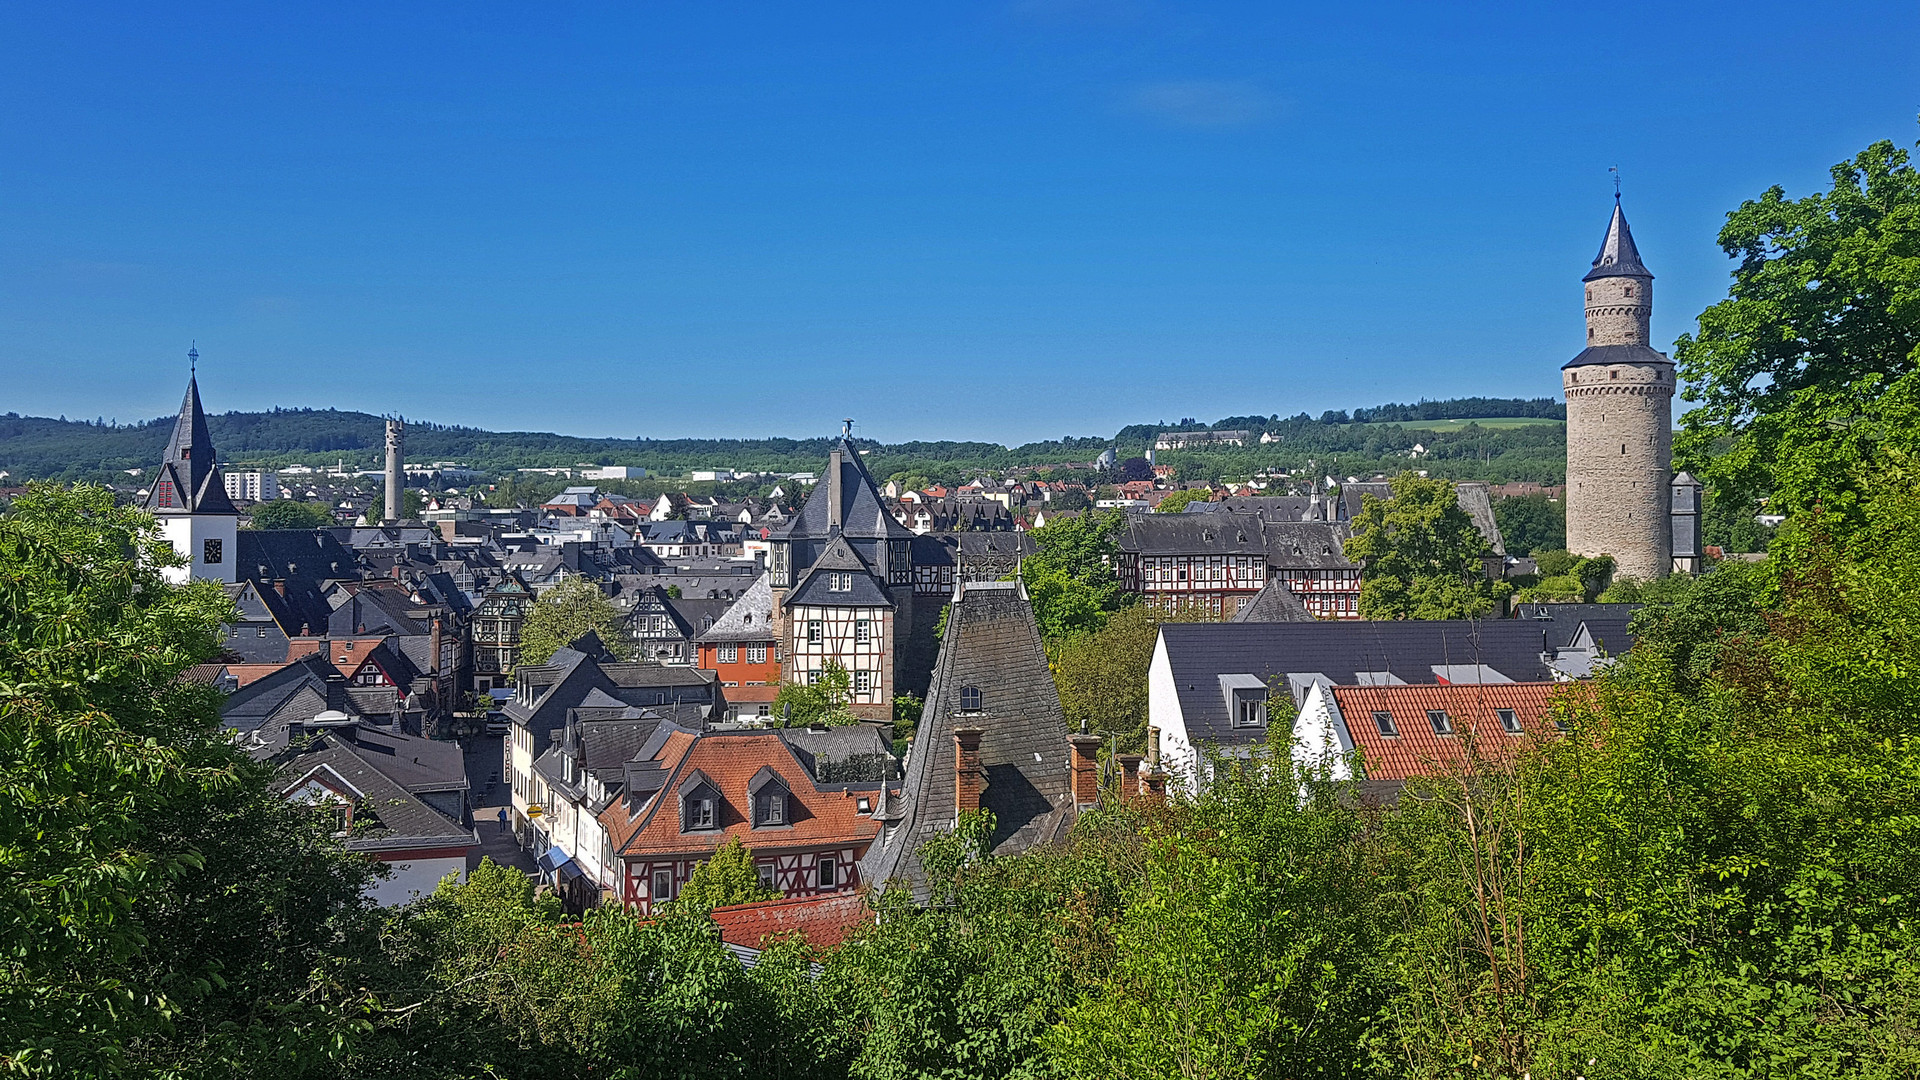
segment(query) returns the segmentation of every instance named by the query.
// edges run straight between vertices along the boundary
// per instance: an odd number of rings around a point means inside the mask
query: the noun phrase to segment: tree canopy
[[[1367,495],[1353,521],[1353,536],[1344,545],[1348,558],[1363,563],[1360,613],[1367,619],[1450,619],[1480,617],[1492,613],[1504,584],[1487,580],[1482,559],[1490,547],[1459,504],[1453,483],[1405,471],[1391,480],[1392,498],[1383,500]]]
[[[630,659],[633,650],[623,617],[594,581],[578,576],[566,578],[543,594],[530,606],[522,627],[518,658],[519,666],[543,665],[557,651],[592,631],[609,653],[620,659]]]
[[[1022,561],[1021,573],[1043,636],[1050,640],[1099,629],[1110,615],[1135,599],[1120,586],[1115,567],[1119,549],[1115,538],[1125,525],[1124,512],[1092,510],[1073,517],[1060,517],[1031,532],[1036,552]]]
[[[247,512],[252,528],[261,530],[312,529],[332,527],[335,523],[330,509],[325,504],[283,499],[261,502]]]

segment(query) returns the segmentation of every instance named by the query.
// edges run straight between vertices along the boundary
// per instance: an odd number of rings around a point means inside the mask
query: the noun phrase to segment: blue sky
[[[479,426],[621,436],[827,434],[847,415],[872,437],[1026,439],[1110,433],[1123,423],[1344,408],[1426,396],[1558,394],[1558,365],[1582,346],[1579,280],[1601,239],[1617,164],[1641,250],[1657,276],[1655,340],[1664,346],[1725,290],[1728,262],[1712,241],[1726,211],[1777,182],[1796,195],[1825,185],[1827,168],[1875,139],[1920,137],[1920,4],[1163,4],[1140,0],[1020,0],[958,4],[198,4],[12,4],[0,12],[0,411],[130,419],[165,414],[177,404],[188,342],[198,340],[209,409],[334,405]]]

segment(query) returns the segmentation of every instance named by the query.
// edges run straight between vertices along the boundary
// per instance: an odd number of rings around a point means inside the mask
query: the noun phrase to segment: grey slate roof
[[[697,635],[696,640],[702,642],[750,641],[771,641],[776,637],[773,622],[773,603],[770,574],[762,574],[744,594],[707,630]]]
[[[893,602],[883,585],[842,534],[834,538],[816,560],[795,583],[785,602],[787,606],[802,605],[857,607],[893,607]],[[835,591],[829,588],[832,573],[845,573],[849,575],[851,588],[845,591]]]
[[[1316,504],[1310,496],[1245,496],[1227,498],[1217,501],[1191,503],[1185,508],[1185,513],[1216,513],[1222,511],[1241,514],[1255,514],[1270,522],[1298,522],[1307,520],[1309,509]]]
[[[1647,346],[1622,344],[1591,346],[1586,348],[1563,366],[1563,370],[1576,367],[1617,364],[1672,365],[1672,361],[1664,354]]]
[[[158,514],[239,515],[227,494],[197,390],[197,378],[191,377],[157,476],[151,485],[143,509]],[[171,507],[158,505],[162,480],[171,485],[174,495]]]
[[[1019,581],[963,584],[952,602],[921,725],[907,759],[901,819],[871,848],[861,867],[862,880],[878,884],[897,878],[924,896],[925,883],[917,852],[926,840],[951,830],[955,822],[956,728],[983,728],[979,755],[987,778],[981,806],[996,816],[993,851],[1010,855],[1063,838],[1075,817],[1065,718],[1028,599]],[[961,712],[960,688],[976,687],[982,696],[980,713]]]
[[[1230,746],[1265,739],[1265,728],[1234,728],[1218,678],[1225,675],[1252,675],[1270,688],[1286,688],[1292,675],[1317,675],[1336,685],[1357,685],[1387,676],[1411,684],[1436,683],[1435,665],[1486,665],[1515,682],[1553,681],[1548,654],[1566,639],[1564,629],[1532,620],[1507,619],[1486,621],[1319,621],[1312,623],[1165,623],[1159,628],[1190,739]],[[1604,639],[1612,655],[1622,655],[1632,644],[1623,620],[1593,620],[1585,625]],[[1296,693],[1306,683],[1293,679]]]
[[[1594,261],[1592,270],[1582,278],[1584,282],[1611,277],[1637,277],[1651,279],[1652,275],[1643,264],[1620,205],[1617,199],[1601,248]]]
[[[1497,522],[1487,484],[1479,482],[1457,482],[1455,486],[1457,502],[1473,521],[1476,528],[1487,541],[1494,553],[1505,555],[1504,539]]]
[[[284,795],[318,767],[327,767],[364,795],[359,806],[377,817],[380,827],[369,829],[356,828],[343,846],[353,851],[382,851],[470,846],[478,843],[475,833],[436,810],[373,764],[372,756],[348,742],[323,735],[311,749],[289,758],[279,772],[275,786]]]
[[[1344,523],[1304,522],[1267,522],[1262,525],[1268,565],[1281,570],[1314,569],[1351,569],[1356,565],[1347,559],[1344,552],[1344,542],[1350,533]]]
[[[858,452],[850,440],[842,439],[838,445],[840,474],[841,530],[848,536],[866,539],[908,539],[914,534],[889,513]],[[835,486],[824,473],[800,509],[789,522],[774,532],[774,539],[826,538],[834,533],[829,506]]]
[[[1277,578],[1271,578],[1249,602],[1241,604],[1231,622],[1315,622],[1315,616],[1309,612],[1294,593]]]
[[[1264,523],[1259,516],[1223,511],[1203,514],[1146,514],[1129,516],[1117,542],[1123,552],[1165,554],[1264,554],[1266,546],[1262,529]]]

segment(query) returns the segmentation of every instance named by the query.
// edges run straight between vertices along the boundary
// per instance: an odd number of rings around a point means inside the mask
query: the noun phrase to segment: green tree
[[[1543,495],[1533,495],[1499,499],[1494,505],[1496,519],[1507,551],[1512,554],[1525,555],[1566,547],[1564,504]]]
[[[402,491],[403,519],[418,521],[425,502],[417,490],[409,488]],[[378,495],[363,516],[363,522],[368,525],[378,525],[384,523],[386,507],[384,495]]]
[[[325,504],[282,499],[257,504],[249,513],[252,528],[264,530],[289,529],[314,529],[331,527],[335,524],[331,511]]]
[[[1165,496],[1155,507],[1156,513],[1182,513],[1194,502],[1207,502],[1211,500],[1211,491],[1207,489],[1189,489],[1172,492]]]
[[[1369,619],[1455,619],[1489,615],[1507,586],[1487,580],[1482,559],[1490,548],[1459,503],[1452,483],[1404,471],[1391,481],[1392,498],[1383,501],[1368,495],[1353,522],[1353,537],[1344,545],[1348,558],[1362,563],[1361,615]]]
[[[1021,571],[1042,635],[1049,640],[1096,630],[1105,624],[1108,615],[1130,604],[1134,598],[1122,589],[1115,568],[1119,550],[1115,537],[1125,526],[1125,515],[1119,511],[1093,512],[1053,521],[1031,533],[1037,551],[1022,561]]]
[[[1057,640],[1052,650],[1051,667],[1069,729],[1118,734],[1122,750],[1144,751],[1148,713],[1147,672],[1157,643],[1160,624],[1167,621],[1203,621],[1205,616],[1193,608],[1171,613],[1144,603],[1115,612],[1101,629]]]
[[[1831,169],[1832,189],[1790,201],[1778,185],[1730,213],[1718,240],[1728,255],[1739,259],[1727,298],[1701,313],[1697,334],[1680,337],[1675,356],[1696,407],[1684,415],[1675,454],[1722,498],[1735,501],[1769,497],[1777,512],[1788,513],[1820,505],[1857,524],[1854,508],[1876,483],[1875,454],[1884,447],[1910,462],[1920,450],[1920,213],[1920,178],[1905,151],[1884,140]]]
[[[518,663],[522,666],[536,666],[546,663],[555,651],[592,632],[612,655],[621,659],[631,658],[632,646],[621,614],[595,582],[583,577],[567,577],[542,595],[530,606],[522,627]]]
[[[1046,504],[1046,509],[1053,512],[1073,512],[1089,510],[1092,506],[1092,501],[1083,490],[1072,489],[1064,491],[1056,492]]]
[[[362,988],[381,982],[378,923],[359,895],[371,868],[340,853],[311,818],[286,805],[267,786],[272,772],[241,754],[219,721],[217,691],[182,677],[187,668],[215,658],[233,609],[216,583],[169,586],[160,571],[181,563],[147,515],[116,505],[110,490],[33,485],[0,520],[0,796],[8,810],[0,819],[0,1061],[21,1075],[168,1074],[223,1069],[232,1074],[330,1075],[357,1038],[371,1001]]]
[[[782,685],[771,705],[771,714],[781,726],[843,726],[859,721],[848,708],[852,691],[852,681],[849,671],[836,661],[828,660],[813,681],[791,681]]]
[[[711,855],[698,865],[673,903],[688,910],[708,911],[717,907],[778,899],[783,894],[761,883],[753,855],[738,836],[732,836]]]

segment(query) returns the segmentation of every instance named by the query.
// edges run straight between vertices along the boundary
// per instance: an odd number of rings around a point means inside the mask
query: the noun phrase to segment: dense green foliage
[[[780,893],[762,883],[752,853],[738,836],[733,836],[697,867],[672,903],[688,911],[709,911],[714,908],[777,899]]]
[[[1077,516],[1058,518],[1031,532],[1036,551],[1021,562],[1021,574],[1043,636],[1050,641],[1101,629],[1112,612],[1120,610],[1135,599],[1122,588],[1114,570],[1119,551],[1116,537],[1126,524],[1123,511],[1087,511]]]
[[[1685,414],[1675,455],[1724,498],[1744,501],[1769,496],[1777,513],[1821,507],[1848,515],[1877,481],[1890,451],[1898,462],[1911,462],[1920,450],[1920,177],[1905,151],[1884,140],[1832,168],[1832,189],[1791,201],[1777,185],[1730,213],[1718,240],[1728,255],[1739,259],[1728,298],[1702,312],[1697,334],[1680,338],[1675,355],[1695,408]]]
[[[1580,557],[1562,548],[1555,550],[1535,552],[1538,579],[1529,584],[1523,581],[1514,599],[1518,602],[1588,603],[1595,601],[1612,586],[1615,561],[1611,556]]]
[[[543,594],[530,606],[522,627],[517,663],[522,666],[536,666],[546,663],[555,651],[593,633],[609,653],[620,659],[627,659],[632,653],[632,642],[621,614],[595,582],[583,577],[567,577]]]
[[[775,723],[785,726],[845,726],[859,721],[848,708],[852,692],[852,676],[844,666],[830,658],[813,681],[794,681],[783,683],[771,704],[771,714]]]
[[[1169,612],[1154,605],[1138,604],[1111,614],[1102,628],[1047,641],[1053,676],[1070,729],[1118,736],[1120,749],[1141,753],[1145,748],[1148,714],[1147,673],[1158,638],[1160,624],[1169,621],[1203,621],[1210,616],[1195,608]]]
[[[1453,483],[1404,471],[1391,481],[1392,498],[1383,500],[1367,495],[1352,523],[1353,535],[1345,544],[1346,557],[1362,564],[1361,615],[1369,619],[1453,619],[1478,617],[1491,613],[1507,585],[1487,580],[1483,560],[1490,548],[1458,501]]]
[[[1499,499],[1494,502],[1495,513],[1506,551],[1510,554],[1522,556],[1566,548],[1565,503],[1542,495],[1531,495]]]

